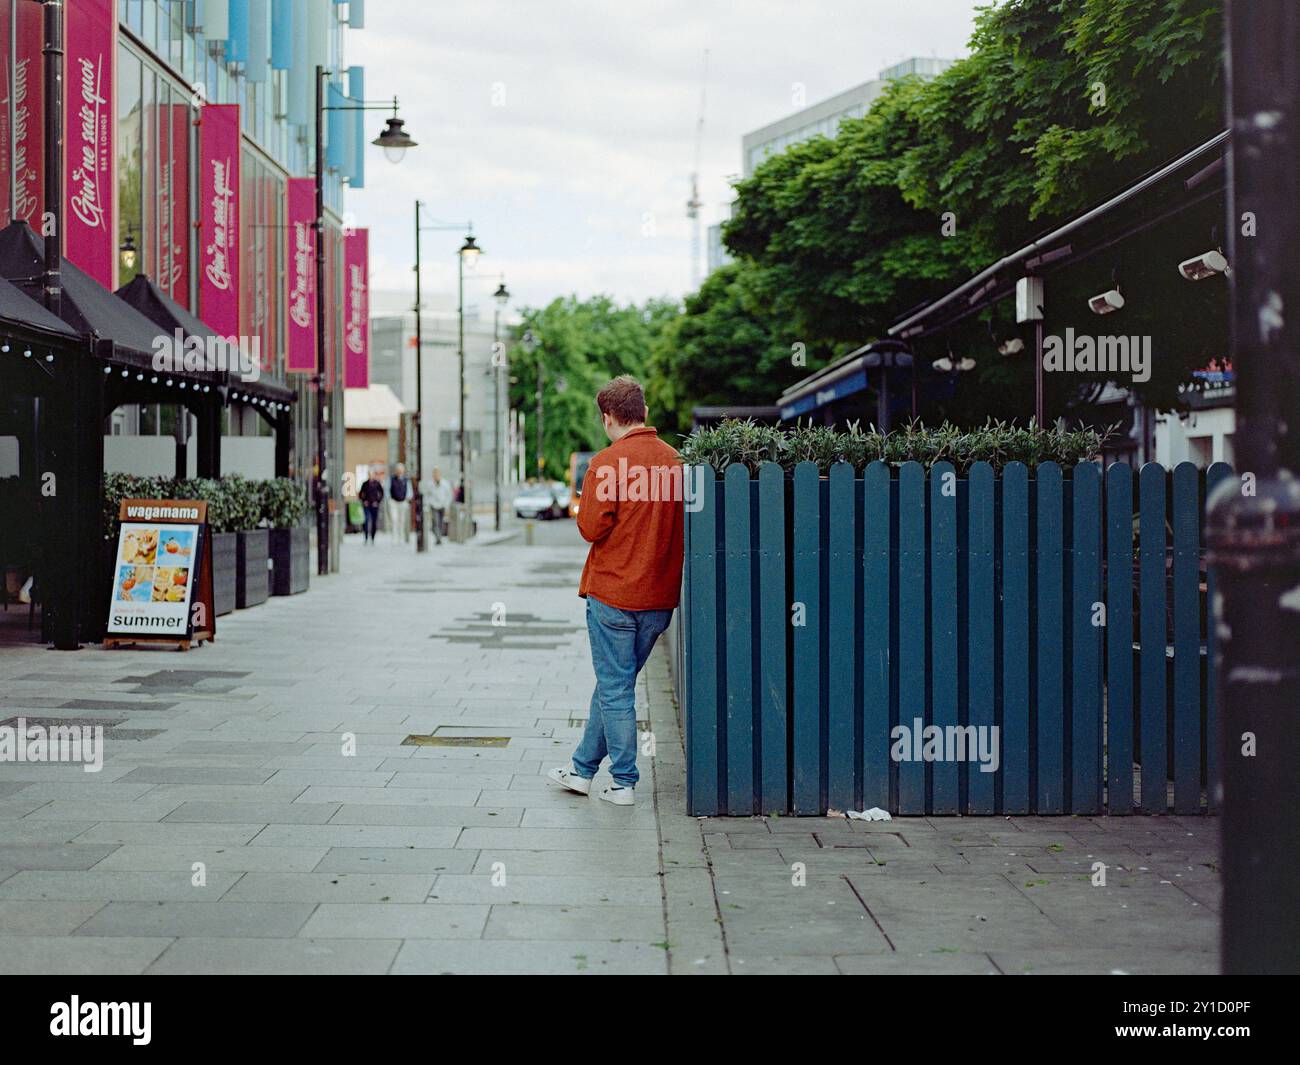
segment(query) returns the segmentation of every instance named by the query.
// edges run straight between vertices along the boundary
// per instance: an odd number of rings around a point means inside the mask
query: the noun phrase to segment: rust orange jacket
[[[579,596],[591,596],[611,606],[628,610],[672,609],[678,604],[683,562],[683,468],[677,451],[657,438],[654,427],[636,427],[593,457],[583,482],[577,520],[581,535],[592,544],[580,581]]]

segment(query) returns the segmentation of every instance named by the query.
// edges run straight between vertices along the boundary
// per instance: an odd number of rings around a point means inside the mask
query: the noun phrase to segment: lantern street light
[[[385,155],[392,163],[400,162],[407,149],[416,144],[403,129],[404,121],[397,116],[398,102],[396,96],[390,103],[366,102],[326,106],[324,98],[325,77],[332,72],[318,65],[315,71],[315,218],[313,226],[316,241],[315,256],[316,361],[317,369],[315,374],[317,454],[315,496],[317,515],[318,575],[328,575],[330,568],[330,497],[326,427],[326,407],[324,365],[326,327],[325,292],[324,116],[326,111],[364,111],[385,110],[391,105],[393,112],[384,131],[372,143],[384,149]],[[331,389],[336,394],[342,359],[337,359]]]
[[[494,484],[495,530],[500,533],[501,525],[502,454],[501,449],[501,376],[506,361],[502,356],[499,331],[501,313],[508,304],[510,296],[503,278],[493,295],[496,306],[494,313],[494,337],[492,361],[494,402]]]

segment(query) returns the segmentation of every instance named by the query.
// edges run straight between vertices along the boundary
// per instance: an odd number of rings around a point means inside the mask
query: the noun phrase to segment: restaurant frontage
[[[121,474],[178,481],[288,478],[307,494],[323,452],[326,472],[342,465],[344,194],[364,182],[361,114],[343,106],[361,95],[364,73],[344,63],[345,30],[363,27],[330,4],[250,5],[251,20],[218,17],[226,5],[100,0],[48,6],[38,0],[0,0],[0,262],[0,641],[28,640],[70,649],[103,636],[109,575],[106,476]],[[292,196],[315,169],[310,72],[324,67],[331,110],[322,146],[324,272],[318,280],[313,256],[297,254],[305,242],[315,248],[313,197]],[[57,108],[46,47],[52,32],[46,9],[57,11],[62,106]],[[324,294],[324,347],[317,345],[314,292]],[[317,394],[323,398],[325,439],[317,445]],[[60,234],[53,275],[45,245]]]

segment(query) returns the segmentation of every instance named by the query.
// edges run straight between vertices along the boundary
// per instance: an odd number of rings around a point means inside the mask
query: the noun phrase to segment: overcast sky
[[[379,312],[412,288],[414,199],[423,200],[430,221],[472,222],[484,253],[466,300],[484,299],[502,272],[518,306],[544,304],[557,295],[606,293],[621,301],[684,295],[691,287],[691,230],[686,215],[706,50],[710,52],[700,169],[703,229],[723,216],[731,177],[741,170],[740,137],[797,109],[791,100],[800,85],[809,105],[875,77],[880,69],[912,56],[954,57],[965,53],[976,5],[970,0],[657,0],[613,4],[605,0],[488,0],[451,4],[419,0],[371,0],[365,29],[348,34],[348,62],[365,64],[369,96],[399,96],[408,131],[419,143],[398,166],[368,148],[366,189],[349,194],[348,207],[357,225],[371,228],[372,284]],[[423,237],[424,285],[428,292],[453,291],[457,233],[426,232]],[[383,116],[366,115],[377,135]]]

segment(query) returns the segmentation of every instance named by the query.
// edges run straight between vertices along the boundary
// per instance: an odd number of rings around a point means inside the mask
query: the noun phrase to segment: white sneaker
[[[611,784],[602,788],[597,797],[615,805],[626,806],[634,806],[635,798],[635,788]]]
[[[582,795],[588,795],[590,791],[591,781],[576,774],[571,767],[554,768],[548,771],[547,775],[549,779],[567,789]]]

